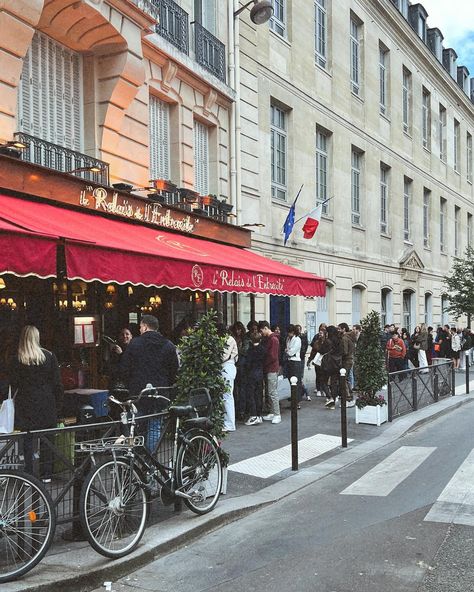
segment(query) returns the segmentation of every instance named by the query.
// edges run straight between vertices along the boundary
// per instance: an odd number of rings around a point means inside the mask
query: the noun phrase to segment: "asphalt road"
[[[474,592],[474,566],[472,559],[474,532],[474,406],[468,405],[425,425],[394,443],[298,492],[282,501],[205,536],[201,539],[148,565],[113,584],[113,592],[135,592],[142,590],[157,592],[253,592],[287,591],[306,592]],[[109,579],[113,581],[113,563]]]

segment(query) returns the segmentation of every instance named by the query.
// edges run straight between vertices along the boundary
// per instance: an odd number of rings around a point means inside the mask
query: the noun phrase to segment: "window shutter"
[[[213,34],[216,35],[217,33],[216,8],[216,4],[215,0],[204,0],[203,5],[202,23],[205,28]]]
[[[149,114],[150,148],[150,175],[151,179],[170,179],[169,152],[169,105],[153,96],[150,96]]]
[[[208,128],[200,122],[196,121],[194,123],[194,159],[195,181],[195,191],[202,195],[207,195],[209,192],[209,136]]]

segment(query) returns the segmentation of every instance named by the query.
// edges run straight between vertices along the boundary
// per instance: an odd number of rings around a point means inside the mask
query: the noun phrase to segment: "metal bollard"
[[[291,440],[292,462],[292,470],[297,472],[298,468],[298,418],[297,414],[298,412],[297,408],[298,404],[297,395],[298,390],[297,387],[298,379],[294,376],[290,377],[291,391]]]
[[[346,397],[346,369],[341,367],[340,372],[339,385],[339,390],[341,410],[341,439],[343,448],[347,448],[347,420]]]
[[[465,365],[466,375],[465,379],[466,383],[466,394],[469,394],[470,390],[470,379],[469,360],[469,353],[467,350],[465,353]]]
[[[455,391],[456,385],[455,376],[456,378],[455,372],[454,363],[452,363],[451,370],[451,383],[452,381],[451,388],[451,395],[454,396],[455,396]]]

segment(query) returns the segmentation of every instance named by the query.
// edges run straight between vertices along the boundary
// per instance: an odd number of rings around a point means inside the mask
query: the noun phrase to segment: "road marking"
[[[452,523],[465,525],[474,526],[474,449],[461,465],[446,486],[428,513],[424,520],[434,522]]]
[[[346,495],[380,496],[382,497],[388,495],[419,466],[421,465],[436,448],[429,447],[402,446],[348,487],[340,493]]]
[[[229,470],[245,474],[262,478],[269,478],[291,467],[291,445],[289,445],[236,463],[229,466]],[[317,434],[311,437],[303,439],[298,442],[298,453],[299,463],[303,463],[338,447],[341,445],[341,437],[322,434]],[[352,438],[347,441],[352,442]]]

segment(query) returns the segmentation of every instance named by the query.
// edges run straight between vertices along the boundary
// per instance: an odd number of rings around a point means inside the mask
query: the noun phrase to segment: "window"
[[[440,198],[440,250],[443,254],[446,249],[446,201],[444,198]]]
[[[361,180],[361,162],[362,154],[353,148],[351,156],[351,192],[352,214],[352,224],[360,225],[361,221],[361,206],[360,202]]]
[[[209,131],[208,127],[196,120],[194,122],[194,189],[201,195],[207,195],[209,192]]]
[[[387,324],[392,323],[392,291],[388,288],[383,288],[381,292],[381,326],[383,327]]]
[[[351,90],[355,95],[360,95],[361,91],[361,49],[360,45],[361,25],[351,16],[350,23],[350,61],[351,59],[350,68]]]
[[[454,255],[459,257],[460,249],[460,208],[457,206],[455,206],[454,211]]]
[[[163,179],[170,180],[169,153],[169,105],[153,96],[150,96],[149,112],[150,156],[150,179]]]
[[[317,64],[326,69],[327,63],[327,0],[315,0],[315,60]]]
[[[449,313],[447,309],[448,309],[449,303],[448,297],[446,295],[442,295],[441,298],[441,325],[445,325],[449,323]]]
[[[467,131],[466,138],[466,177],[468,182],[472,184],[472,156],[473,158],[472,149],[472,135]]]
[[[414,330],[415,322],[415,293],[410,290],[404,290],[402,294],[402,301],[403,313],[402,324],[410,333]]]
[[[317,130],[316,137],[316,200],[317,204],[321,203],[328,199],[328,136],[321,131]],[[327,214],[328,212],[328,205],[327,203],[322,206],[322,213]]]
[[[418,20],[418,34],[421,39],[426,43],[427,39],[426,20],[420,13]]]
[[[403,67],[402,97],[402,108],[403,130],[404,132],[409,133],[411,132],[411,114],[412,94],[412,77],[410,71]]]
[[[286,129],[287,123],[287,114],[283,109],[271,104],[271,193],[273,198],[285,200],[287,191],[287,133]]]
[[[352,324],[359,324],[363,316],[362,304],[362,300],[363,288],[359,287],[352,287]]]
[[[431,191],[425,188],[424,187],[423,196],[423,237],[424,247],[429,248],[430,244],[430,211]]]
[[[472,214],[468,213],[467,216],[467,236],[466,238],[468,247],[471,248],[473,247],[473,241],[472,243],[473,237],[473,218]]]
[[[403,209],[403,221],[404,241],[410,241],[411,209],[411,202],[412,184],[412,180],[406,177],[404,179]]]
[[[439,140],[440,154],[440,158],[444,163],[447,159],[447,151],[446,130],[446,126],[447,118],[446,110],[444,106],[440,104],[439,107]]]
[[[388,105],[387,106],[388,76],[388,59],[389,53],[387,49],[381,43],[379,46],[379,95],[380,113],[385,114],[387,113]]]
[[[278,34],[285,37],[286,31],[286,0],[272,0],[273,8],[273,14],[270,20],[270,28]]]
[[[380,233],[387,233],[388,229],[388,184],[389,168],[381,162],[380,167]]]
[[[425,293],[425,312],[424,321],[427,327],[432,325],[432,297],[431,293]]]
[[[459,172],[459,165],[460,143],[460,125],[458,121],[454,120],[453,128],[454,134],[454,141],[453,164],[455,172]]]
[[[217,35],[216,1],[217,0],[194,0],[195,18],[203,27],[214,35]]]
[[[423,147],[429,150],[431,146],[431,129],[430,106],[430,99],[431,99],[429,91],[423,88],[422,95],[422,137]]]
[[[33,37],[31,45],[24,60],[18,96],[19,130],[23,132],[72,150],[81,151],[83,146],[82,99],[82,63],[80,55],[59,44],[43,34],[36,32]]]

